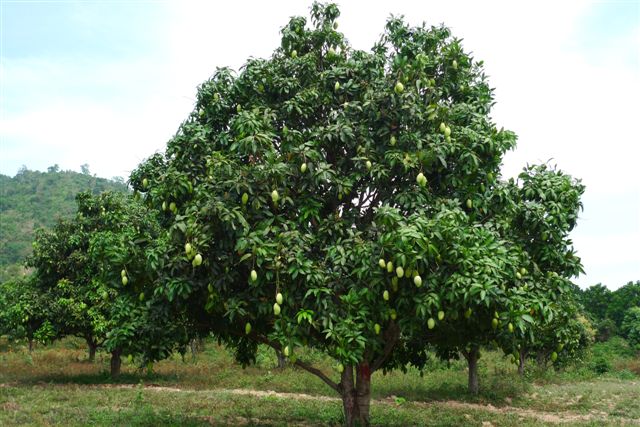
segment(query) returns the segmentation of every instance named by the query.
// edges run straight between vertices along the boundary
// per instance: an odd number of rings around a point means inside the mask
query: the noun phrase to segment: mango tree
[[[595,331],[588,319],[578,311],[576,307],[571,305],[565,305],[557,317],[536,332],[536,340],[532,342],[525,341],[521,348],[521,353],[535,359],[539,367],[546,367],[549,362],[556,367],[564,366],[581,360],[586,351],[595,340]],[[519,367],[519,373],[523,375],[523,369]]]
[[[514,133],[496,128],[488,116],[494,99],[480,62],[474,60],[445,27],[409,27],[400,19],[390,18],[380,40],[370,52],[353,50],[337,30],[338,7],[315,3],[311,10],[311,28],[304,17],[294,17],[282,30],[282,44],[269,59],[249,59],[238,75],[223,67],[198,88],[196,107],[167,145],[166,152],[154,155],[134,170],[129,181],[150,207],[162,213],[167,236],[159,244],[152,293],[186,315],[197,333],[212,333],[235,350],[237,359],[245,364],[254,360],[258,344],[263,343],[283,352],[290,362],[322,379],[342,397],[347,425],[369,425],[370,384],[374,371],[402,366],[408,360],[424,364],[423,349],[412,348],[412,341],[441,310],[463,316],[469,308],[490,326],[493,302],[515,278],[523,247],[509,241],[498,228],[485,222],[491,200],[482,195],[498,174],[503,154],[515,145]],[[296,348],[312,347],[335,358],[339,379],[298,358]],[[472,266],[477,261],[487,268],[480,271]],[[451,295],[441,291],[451,285]]]
[[[154,324],[149,318],[151,305],[146,303],[136,287],[136,276],[140,270],[146,271],[146,259],[133,252],[145,242],[154,239],[158,229],[152,215],[142,205],[119,193],[107,193],[97,196],[81,192],[77,197],[78,209],[76,216],[71,220],[61,220],[50,230],[40,230],[37,234],[29,264],[35,268],[34,281],[38,292],[46,293],[51,303],[56,308],[50,319],[58,336],[73,335],[85,338],[89,347],[89,356],[92,361],[97,348],[103,345],[111,354],[111,375],[119,376],[122,352],[140,353],[147,340],[146,328]],[[118,251],[120,246],[126,246],[131,250],[127,259],[114,266],[107,263],[109,254]],[[158,347],[163,341],[155,338],[153,345]],[[117,268],[118,274],[117,279],[110,273]],[[164,325],[154,327],[165,330]]]
[[[27,340],[29,352],[33,350],[34,342],[47,343],[57,338],[57,333],[50,320],[54,317],[55,309],[48,293],[44,293],[36,287],[32,276],[26,276],[6,281],[0,285],[0,336],[7,335],[9,339],[16,341]]]
[[[584,328],[578,320],[578,314],[571,279],[583,271],[580,260],[575,254],[569,234],[577,224],[578,214],[582,207],[580,199],[585,187],[577,180],[557,169],[544,164],[526,167],[516,181],[505,182],[489,196],[493,206],[502,206],[496,212],[496,221],[504,224],[502,233],[526,252],[529,261],[516,273],[517,285],[513,290],[520,300],[509,314],[512,323],[515,327],[515,335],[502,335],[499,341],[505,350],[514,352],[519,366],[519,373],[523,375],[524,363],[528,355],[537,354],[538,359],[549,358],[555,361],[559,351],[566,347],[564,355],[574,354],[577,350],[581,332]]]
[[[580,270],[579,260],[571,254],[570,241],[566,241],[567,233],[575,223],[582,186],[564,174],[551,171],[545,165],[525,168],[517,181],[495,181],[486,186],[484,191],[475,201],[476,210],[469,212],[483,225],[470,224],[461,244],[455,235],[445,235],[432,224],[424,232],[432,242],[442,239],[441,246],[448,245],[447,257],[439,266],[440,277],[431,281],[433,298],[442,304],[436,315],[432,313],[422,334],[412,339],[413,347],[429,344],[441,358],[457,358],[460,353],[467,360],[469,367],[469,393],[478,393],[478,360],[481,346],[495,342],[508,353],[516,350],[522,362],[533,346],[549,339],[549,331],[553,331],[555,344],[572,340],[574,328],[564,327],[570,323],[559,321],[572,313],[571,283],[560,279],[558,272],[565,276],[571,276]],[[556,236],[555,242],[539,237],[546,233]],[[533,192],[537,196],[542,195],[544,202],[531,201]],[[567,215],[574,215],[570,226],[566,219]],[[540,221],[548,221],[543,231]],[[563,197],[554,197],[555,190]]]
[[[514,327],[509,318],[520,297],[512,292],[516,282],[514,274],[521,268],[523,253],[519,248],[500,238],[496,230],[487,223],[481,226],[474,224],[465,213],[459,210],[458,215],[452,215],[448,212],[426,221],[418,232],[427,241],[443,250],[437,264],[428,268],[429,272],[420,276],[428,289],[426,306],[416,306],[418,317],[423,326],[416,334],[406,339],[406,348],[398,352],[399,369],[408,363],[421,367],[429,356],[428,349],[435,349],[438,356],[446,360],[463,355],[469,366],[469,393],[478,394],[478,362],[481,347],[498,338],[499,328],[512,331]],[[411,220],[420,225],[423,219]]]

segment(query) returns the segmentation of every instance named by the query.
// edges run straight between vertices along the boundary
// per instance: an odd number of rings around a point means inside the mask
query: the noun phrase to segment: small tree
[[[48,343],[57,337],[57,333],[50,321],[55,310],[48,293],[43,293],[36,287],[31,275],[21,278],[10,280],[0,284],[0,335],[6,335],[13,340],[25,339],[28,344],[29,353],[33,350],[34,342]]]
[[[352,50],[337,30],[338,7],[314,3],[311,12],[313,28],[306,28],[306,18],[294,17],[282,30],[282,46],[267,60],[251,59],[237,77],[228,69],[220,69],[199,88],[196,107],[167,146],[166,153],[154,155],[132,173],[130,182],[152,208],[164,212],[162,222],[169,236],[158,243],[153,294],[170,302],[187,316],[197,332],[211,332],[236,351],[236,358],[244,364],[253,361],[259,342],[281,351],[292,363],[320,378],[342,396],[346,425],[369,425],[371,374],[377,370],[424,363],[424,342],[413,343],[440,309],[463,317],[469,308],[490,326],[490,308],[516,281],[517,260],[526,259],[521,245],[504,238],[499,228],[485,223],[493,201],[485,196],[486,188],[494,183],[504,153],[515,145],[514,133],[497,129],[488,116],[494,100],[480,63],[473,60],[443,26],[411,28],[395,17],[388,21],[380,42],[369,52]],[[335,358],[339,380],[297,357],[296,347],[311,346]],[[473,268],[476,261],[487,268]]]
[[[449,327],[429,341],[439,347],[443,355],[459,350],[469,364],[469,392],[478,393],[477,363],[480,346],[496,341],[508,352],[516,351],[520,363],[519,370],[522,374],[524,361],[532,346],[541,342],[552,331],[556,342],[562,341],[564,324],[556,319],[570,311],[573,305],[570,278],[582,270],[579,259],[574,256],[568,234],[575,225],[581,208],[580,197],[584,190],[580,182],[561,172],[544,165],[526,167],[517,181],[497,182],[487,187],[480,202],[480,222],[503,239],[501,245],[489,245],[485,237],[483,245],[466,245],[464,258],[454,264],[455,268],[448,272],[448,280],[440,281],[444,286],[438,290],[441,299],[468,304],[469,296],[466,292],[480,294],[481,307],[477,315],[470,308],[465,318],[448,319]],[[505,264],[496,264],[496,252],[505,247],[509,248],[511,256]],[[471,279],[471,287],[454,286],[457,275]],[[487,283],[500,283],[499,287],[488,287],[495,292],[487,292]],[[487,251],[482,258],[473,257],[483,249]],[[455,289],[466,289],[457,295]]]
[[[510,181],[491,195],[496,206],[503,206],[498,211],[503,232],[527,254],[526,264],[516,274],[518,284],[513,290],[519,300],[514,311],[509,316],[514,325],[515,335],[502,335],[500,342],[505,351],[512,352],[519,366],[518,371],[522,376],[526,358],[535,353],[540,360],[551,357],[556,347],[563,347],[574,335],[577,324],[573,323],[577,314],[574,298],[574,285],[569,281],[583,271],[580,260],[575,254],[569,234],[577,224],[578,214],[582,208],[581,199],[585,187],[579,181],[554,168],[545,165],[527,166],[516,181]]]
[[[535,360],[539,367],[545,368],[550,361],[556,366],[566,365],[580,359],[586,349],[594,342],[595,332],[587,318],[580,314],[576,306],[567,302],[556,306],[555,315],[549,320],[534,323],[531,329],[532,333],[528,336],[522,336],[514,342],[514,356],[518,363],[518,373],[523,376],[525,361],[530,358]]]
[[[163,349],[159,334],[148,335],[148,330],[172,331],[176,328],[152,318],[153,305],[146,302],[134,277],[141,271],[146,271],[146,259],[135,252],[142,243],[154,240],[158,231],[154,217],[143,206],[124,195],[116,193],[105,193],[95,197],[88,193],[81,193],[77,196],[78,212],[74,220],[62,220],[50,231],[40,230],[34,244],[34,253],[29,262],[35,268],[34,279],[37,292],[43,292],[56,309],[48,319],[53,325],[58,336],[73,335],[83,337],[87,342],[89,349],[89,358],[93,360],[97,348],[102,345],[112,354],[111,373],[114,377],[120,373],[121,357],[123,352],[138,354],[145,351],[145,344],[151,340],[156,351]],[[119,262],[115,268],[109,262],[116,257]],[[111,272],[117,269],[117,279]]]
[[[450,221],[447,225],[442,218],[436,218],[421,231],[429,241],[440,247],[447,246],[447,253],[438,266],[437,275],[429,274],[429,297],[428,304],[418,318],[427,320],[412,338],[407,337],[407,346],[397,358],[399,369],[407,362],[421,368],[428,354],[420,351],[420,347],[433,346],[438,356],[444,359],[457,358],[461,354],[467,361],[469,368],[468,388],[470,393],[477,394],[479,390],[478,367],[481,346],[488,344],[499,336],[501,329],[513,333],[513,325],[509,319],[518,307],[519,297],[512,292],[516,284],[514,273],[520,269],[522,253],[518,248],[499,238],[497,231],[490,225],[480,227],[468,223],[468,218],[462,216],[460,224]]]

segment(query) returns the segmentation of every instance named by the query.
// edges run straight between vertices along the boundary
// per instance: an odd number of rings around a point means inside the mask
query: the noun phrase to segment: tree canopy
[[[38,292],[46,293],[49,302],[54,308],[46,320],[52,325],[55,337],[73,335],[85,338],[93,354],[99,345],[112,352],[112,375],[118,375],[121,353],[140,355],[144,361],[165,358],[177,344],[186,342],[185,333],[180,332],[183,326],[179,318],[174,318],[166,311],[167,305],[154,305],[152,293],[145,295],[148,268],[145,246],[159,235],[159,227],[152,214],[129,196],[117,193],[106,193],[96,196],[81,192],[77,197],[78,211],[73,220],[61,220],[50,230],[39,230],[34,243],[34,252],[28,263],[35,269],[32,280]]]
[[[567,175],[543,166],[526,169],[518,183],[498,180],[503,154],[515,146],[515,133],[496,127],[489,115],[494,99],[481,63],[467,53],[446,27],[408,27],[401,18],[390,17],[381,38],[369,53],[352,49],[337,29],[338,7],[313,3],[310,28],[305,17],[293,17],[282,30],[282,43],[270,59],[250,59],[237,74],[223,67],[198,88],[196,107],[163,152],[152,156],[131,174],[131,184],[144,198],[149,207],[163,213],[160,221],[167,238],[158,238],[149,264],[155,272],[150,291],[185,315],[199,333],[212,332],[235,351],[239,361],[250,363],[260,342],[281,350],[294,364],[318,376],[342,396],[347,424],[369,423],[370,376],[373,371],[401,366],[408,361],[420,366],[425,363],[423,345],[433,338],[424,333],[436,320],[457,333],[466,325],[478,323],[477,337],[492,329],[496,310],[505,330],[526,332],[533,321],[530,309],[547,319],[553,316],[554,301],[570,284],[568,279],[582,270],[566,234],[575,226],[583,187]],[[297,358],[296,347],[315,347],[336,359],[339,381]]]
[[[56,338],[56,333],[51,322],[55,316],[56,308],[50,294],[39,289],[31,276],[17,278],[0,283],[0,335],[6,335],[10,338],[16,340],[24,339],[28,341],[30,351],[34,342],[46,343]]]

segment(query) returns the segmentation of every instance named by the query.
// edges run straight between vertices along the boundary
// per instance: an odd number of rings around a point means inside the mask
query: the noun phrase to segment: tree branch
[[[317,376],[333,389],[339,394],[342,394],[341,388],[338,384],[334,382],[320,370],[309,365],[297,359],[294,364],[311,373]]]
[[[328,376],[318,369],[306,363],[299,360],[295,360],[294,364],[310,373],[315,375],[319,378],[338,393],[338,394],[342,394],[340,385],[331,380]],[[282,351],[282,347],[279,343],[270,341],[265,337],[258,335],[254,333],[250,333],[249,337],[254,340],[269,346],[275,349],[275,350]]]

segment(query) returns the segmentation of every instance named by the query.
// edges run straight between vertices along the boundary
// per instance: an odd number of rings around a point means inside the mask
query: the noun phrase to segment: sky
[[[291,16],[308,16],[310,1],[101,1],[20,1],[0,0],[0,173],[13,176],[24,165],[33,170],[44,170],[53,165],[79,171],[82,164],[89,164],[91,173],[104,177],[127,177],[140,161],[163,148],[193,107],[197,86],[224,65],[237,69],[250,57],[268,57],[279,44],[279,32]],[[369,50],[378,39],[389,15],[403,15],[410,24],[448,25],[474,58],[483,60],[497,99],[492,115],[497,125],[514,131],[519,137],[518,147],[504,158],[504,177],[516,176],[524,165],[548,161],[585,183],[584,210],[571,238],[587,272],[575,281],[583,288],[600,282],[613,289],[640,278],[640,178],[636,166],[640,158],[640,138],[637,131],[640,113],[640,0],[600,1],[362,1],[340,1],[340,29],[355,49]]]

